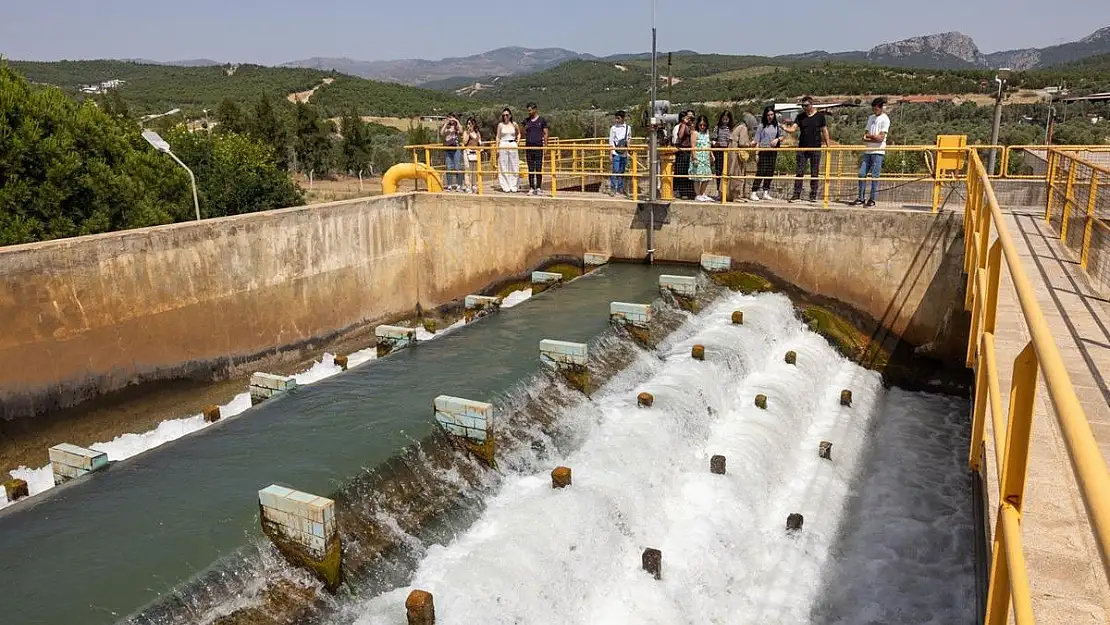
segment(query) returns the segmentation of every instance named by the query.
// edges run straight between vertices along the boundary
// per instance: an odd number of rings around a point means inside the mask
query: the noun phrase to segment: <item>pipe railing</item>
[[[985,621],[987,625],[1007,624],[1012,606],[1015,624],[1034,623],[1030,587],[1022,537],[1022,518],[1031,429],[1038,374],[1044,379],[1074,472],[1079,489],[1102,560],[1104,570],[1110,573],[1110,475],[1033,289],[1020,260],[1019,253],[1005,225],[1004,217],[978,152],[971,151],[967,176],[967,199],[965,203],[965,269],[968,281],[965,307],[972,312],[967,362],[976,374],[969,466],[972,471],[982,473],[982,451],[987,415],[991,419],[998,494],[997,522],[994,532]],[[1003,410],[995,336],[1000,276],[1003,261],[1008,269],[1030,338],[1013,363],[1008,406]]]

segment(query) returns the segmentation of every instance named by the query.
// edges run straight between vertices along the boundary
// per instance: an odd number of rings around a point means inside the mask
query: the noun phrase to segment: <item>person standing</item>
[[[520,179],[519,166],[518,140],[521,135],[520,127],[513,121],[512,113],[509,108],[504,108],[496,132],[498,149],[497,154],[500,189],[504,192],[517,193]]]
[[[713,148],[728,149],[732,144],[732,136],[734,125],[732,113],[726,109],[720,114],[711,136]],[[714,152],[713,171],[716,178],[717,195],[721,196],[721,189],[728,186],[722,177],[723,172],[724,152]],[[729,154],[735,160],[735,154]]]
[[[541,195],[544,157],[544,148],[547,144],[549,133],[547,121],[541,115],[540,117],[536,103],[527,103],[528,117],[524,123],[524,129],[527,165],[529,173],[529,195]]]
[[[746,185],[744,178],[748,172],[751,155],[747,150],[739,149],[728,153],[727,163],[729,180],[727,185],[729,199],[734,200],[742,196],[742,191]],[[753,116],[746,114],[743,121],[738,121],[733,128],[731,138],[731,145],[738,149],[750,145],[749,119],[754,120]],[[756,125],[752,123],[750,127],[753,131]]]
[[[463,137],[463,144],[465,148],[463,156],[463,163],[466,174],[466,184],[465,189],[467,193],[477,192],[481,182],[477,175],[477,168],[478,162],[481,157],[479,150],[481,143],[481,136],[476,118],[472,116],[467,119]]]
[[[802,149],[796,152],[796,177],[793,193],[789,201],[800,201],[803,185],[803,179],[808,162],[811,176],[809,201],[813,202],[817,201],[819,183],[818,179],[821,159],[820,147],[829,147],[829,133],[824,113],[817,110],[811,96],[805,96],[801,102],[803,109],[793,122],[784,125],[785,130],[792,134],[799,133],[798,147]]]
[[[444,151],[446,175],[446,191],[458,191],[462,189],[461,154],[459,148],[462,132],[456,113],[450,113],[441,128],[439,133],[443,144],[446,148]]]
[[[695,124],[692,135],[693,151],[689,168],[689,174],[693,181],[695,189],[695,201],[706,202],[714,201],[707,194],[708,185],[713,176],[713,169],[714,155],[710,149],[712,142],[708,119],[703,115],[699,115]]]
[[[779,147],[785,134],[782,128],[778,124],[777,115],[773,107],[769,106],[764,109],[761,121],[756,129],[752,145],[759,148],[756,169],[756,178],[753,184],[750,199],[753,201],[773,199],[770,191],[777,161],[777,153],[775,149]],[[762,195],[759,194],[762,186]]]
[[[691,164],[691,156],[694,115],[693,111],[688,110],[683,112],[679,125],[675,128],[673,145],[676,149],[673,170],[673,187],[675,197],[681,199],[694,199],[693,183],[689,176]]]
[[[624,175],[627,170],[628,164],[630,158],[628,148],[631,141],[631,128],[627,122],[625,111],[619,110],[614,115],[614,121],[609,132],[609,144],[611,148],[612,171],[609,194],[611,196],[619,193],[627,197],[629,194],[626,188]]]
[[[886,100],[879,96],[872,101],[873,114],[867,119],[865,134],[863,140],[868,149],[862,156],[859,173],[859,191],[857,199],[851,205],[865,205],[865,182],[868,175],[872,177],[870,196],[866,201],[866,206],[871,207],[876,206],[875,197],[878,191],[879,179],[885,154],[886,139],[890,126],[890,120],[884,111]]]

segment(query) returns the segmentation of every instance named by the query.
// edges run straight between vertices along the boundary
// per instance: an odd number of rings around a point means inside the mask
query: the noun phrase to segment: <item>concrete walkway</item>
[[[1033,594],[1033,606],[1037,624],[1110,624],[1110,593],[1054,411],[1042,376],[1037,393],[1023,519],[1025,550]],[[1007,226],[1022,259],[1025,272],[1033,286],[1104,457],[1110,459],[1110,302],[1095,295],[1075,258],[1059,242],[1058,235],[1043,219],[1043,211],[1016,209],[1006,211]],[[996,335],[1002,394],[1008,398],[1013,360],[1030,338],[1005,261],[1000,286]],[[997,483],[990,423],[988,418],[987,462],[992,532],[996,518]]]

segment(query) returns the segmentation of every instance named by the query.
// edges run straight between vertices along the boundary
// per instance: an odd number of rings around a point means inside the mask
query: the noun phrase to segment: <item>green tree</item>
[[[291,134],[288,124],[278,113],[269,97],[264,94],[259,97],[254,106],[254,114],[250,121],[250,134],[272,148],[280,168],[290,170]]]
[[[249,126],[249,120],[240,107],[235,101],[229,98],[224,98],[219,104],[216,110],[215,114],[218,124],[217,128],[220,133],[244,133],[248,132]]]
[[[327,175],[331,168],[332,140],[328,125],[320,116],[316,108],[299,102],[296,106],[295,123],[295,146],[299,169],[305,172],[314,171],[317,176]]]

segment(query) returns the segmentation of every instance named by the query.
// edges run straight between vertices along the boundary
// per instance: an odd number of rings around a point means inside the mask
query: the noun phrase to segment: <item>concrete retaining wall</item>
[[[551,256],[604,252],[616,258],[642,259],[646,233],[634,203],[589,197],[535,198],[410,194],[356,200],[0,249],[0,321],[0,416],[11,418],[48,412],[138,382],[185,377],[218,378],[249,373],[281,361],[295,361],[304,351],[341,335],[463,298],[508,275],[527,271]],[[948,319],[962,281],[961,212],[942,213],[683,203],[672,205],[668,222],[657,230],[656,260],[698,262],[705,251],[731,256],[733,263],[755,262],[804,289],[841,300],[880,320],[915,344],[945,343]]]

